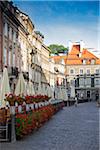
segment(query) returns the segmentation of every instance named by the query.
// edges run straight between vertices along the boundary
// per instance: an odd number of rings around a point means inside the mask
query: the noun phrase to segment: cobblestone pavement
[[[91,102],[89,103],[78,104],[78,107],[73,106],[71,107],[66,107],[55,115],[54,114],[53,118],[37,131],[29,136],[28,136],[22,140],[15,143],[1,143],[1,148],[0,150],[99,150],[99,111],[97,107],[96,108],[96,103]]]

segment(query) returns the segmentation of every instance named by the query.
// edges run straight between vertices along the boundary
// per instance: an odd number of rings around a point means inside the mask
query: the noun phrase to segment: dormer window
[[[92,59],[91,62],[91,64],[95,64],[95,59]]]
[[[83,64],[86,64],[86,59],[84,59],[83,62]]]

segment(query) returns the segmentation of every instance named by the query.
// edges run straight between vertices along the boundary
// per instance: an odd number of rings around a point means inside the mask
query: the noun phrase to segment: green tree
[[[63,53],[67,52],[66,53],[68,52],[68,48],[63,46],[64,45],[52,44],[47,47],[50,49],[50,53],[53,54],[58,54],[62,52]]]

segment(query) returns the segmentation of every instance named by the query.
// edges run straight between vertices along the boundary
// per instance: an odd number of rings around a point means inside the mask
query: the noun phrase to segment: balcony
[[[16,77],[17,79],[18,75],[18,68],[16,67],[9,67],[8,70],[8,75],[11,77]]]

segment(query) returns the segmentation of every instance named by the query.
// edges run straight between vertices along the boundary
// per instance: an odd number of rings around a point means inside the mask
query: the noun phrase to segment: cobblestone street
[[[99,150],[99,112],[97,106],[96,108],[96,103],[92,102],[88,103],[78,104],[78,107],[73,106],[71,107],[66,107],[55,115],[54,114],[53,118],[37,131],[29,136],[20,141],[18,141],[15,143],[1,143],[1,148],[0,150]]]

